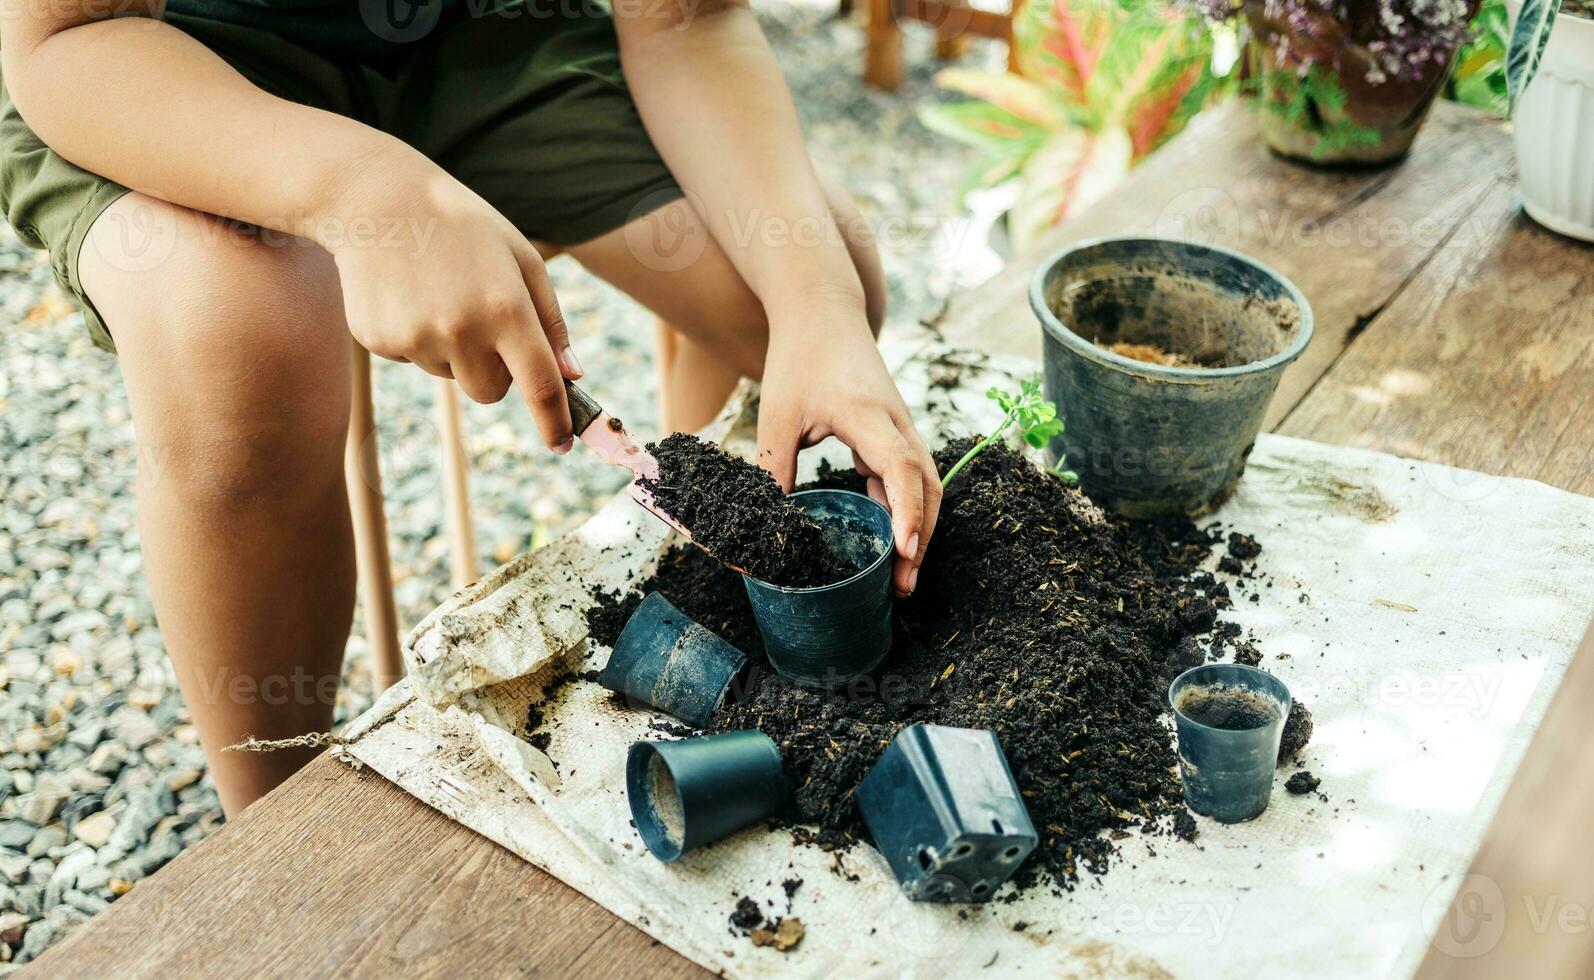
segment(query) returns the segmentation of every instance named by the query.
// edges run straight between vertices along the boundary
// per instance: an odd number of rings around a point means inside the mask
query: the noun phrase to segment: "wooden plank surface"
[[[1515,175],[1494,179],[1466,220],[1409,283],[1341,354],[1333,368],[1288,415],[1278,430],[1286,434],[1390,452],[1498,474],[1531,478],[1580,493],[1594,494],[1594,278],[1594,249],[1546,231],[1522,214]]]
[[[1048,246],[1105,234],[1152,233],[1210,240],[1249,252],[1297,281],[1315,308],[1318,337],[1282,383],[1269,422],[1289,434],[1401,453],[1594,493],[1594,329],[1594,251],[1538,229],[1521,216],[1508,137],[1501,125],[1467,109],[1441,104],[1404,165],[1386,170],[1323,173],[1276,160],[1262,149],[1247,110],[1236,105],[1210,114],[1138,169],[1121,188],[1061,230]],[[354,774],[324,757],[224,829],[153,877],[39,961],[40,975],[222,973],[436,974],[468,967],[472,973],[607,976],[703,975],[699,969],[535,868],[424,806],[375,774]],[[956,300],[940,326],[947,340],[975,348],[1039,356],[1039,333],[1025,296],[1033,260],[1019,260],[990,283]],[[1543,730],[1570,731],[1571,745],[1589,745],[1587,701],[1594,693],[1594,668],[1585,649],[1567,677],[1591,676],[1576,705],[1558,697]],[[1557,788],[1536,744],[1501,813]],[[1577,836],[1591,824],[1585,800],[1567,798],[1558,846],[1588,850]],[[1527,805],[1510,833],[1532,825]],[[1508,836],[1492,854],[1510,854]]]
[[[324,755],[257,805],[154,875],[35,962],[25,972],[38,976],[267,976],[296,978],[327,973],[360,976],[580,976],[584,978],[685,978],[711,975],[524,860],[429,808],[374,772],[354,770]]]

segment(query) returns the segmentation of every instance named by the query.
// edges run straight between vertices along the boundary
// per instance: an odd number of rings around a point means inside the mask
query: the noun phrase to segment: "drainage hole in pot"
[[[917,849],[917,858],[921,869],[927,870],[931,867],[932,857],[928,848],[922,846]]]
[[[952,849],[949,857],[954,860],[963,858],[969,855],[973,849],[972,845],[966,842],[961,842]]]
[[[974,885],[971,891],[972,895],[977,898],[982,897],[990,891],[990,885],[986,882],[982,881]]]
[[[1020,847],[1015,845],[1009,847],[1002,852],[1002,856],[1004,860],[1010,861],[1018,857],[1021,851]]]
[[[1002,823],[999,819],[993,819],[992,823],[994,834],[1001,835],[1005,833]]]

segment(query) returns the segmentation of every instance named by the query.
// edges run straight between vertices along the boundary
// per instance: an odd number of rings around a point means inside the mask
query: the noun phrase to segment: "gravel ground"
[[[0,227],[0,578],[0,971],[29,960],[223,822],[193,726],[178,693],[141,571],[133,498],[134,457],[130,418],[115,360],[90,345],[79,316],[53,285],[46,262]],[[761,4],[761,15],[791,82],[817,160],[854,192],[867,218],[880,223],[892,294],[892,330],[936,314],[952,286],[939,251],[957,236],[955,187],[968,156],[918,126],[913,110],[934,97],[929,33],[910,30],[908,82],[898,94],[873,93],[860,86],[862,28],[833,17],[834,3]],[[578,524],[622,483],[615,473],[580,452],[558,463],[534,447],[534,430],[512,398],[496,406],[467,405],[473,508],[483,566],[489,568]],[[377,403],[399,610],[407,627],[449,594],[430,378],[409,366],[379,364]],[[553,276],[595,391],[640,434],[656,427],[651,317],[570,262],[554,262]],[[358,621],[349,643],[339,721],[369,705],[370,683]],[[1002,53],[993,45],[977,45],[969,61],[997,63]]]

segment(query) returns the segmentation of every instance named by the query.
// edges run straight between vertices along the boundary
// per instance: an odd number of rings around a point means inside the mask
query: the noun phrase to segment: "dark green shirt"
[[[288,40],[337,60],[351,60],[388,67],[418,48],[422,42],[450,24],[476,13],[483,13],[502,7],[501,0],[167,0],[167,11],[272,31]]]

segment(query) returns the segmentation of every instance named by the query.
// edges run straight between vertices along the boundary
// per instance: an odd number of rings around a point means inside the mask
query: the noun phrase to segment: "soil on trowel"
[[[807,588],[841,581],[858,571],[857,565],[831,551],[821,528],[788,499],[768,472],[691,435],[678,433],[646,447],[659,461],[659,479],[637,481],[654,495],[657,504],[689,530],[696,542],[720,560],[764,581],[788,588]]]
[[[1185,717],[1212,728],[1237,731],[1260,728],[1276,720],[1281,709],[1264,697],[1249,689],[1219,685],[1186,687],[1178,696],[1175,706]]]
[[[778,743],[794,791],[782,821],[801,839],[830,849],[869,838],[851,794],[902,727],[921,722],[995,731],[1042,841],[1015,879],[1022,889],[1045,880],[1071,889],[1083,873],[1103,874],[1130,830],[1194,839],[1197,825],[1183,804],[1165,698],[1170,677],[1205,658],[1198,637],[1211,632],[1229,601],[1227,587],[1202,567],[1220,538],[1187,522],[1138,523],[1105,514],[1069,485],[1005,446],[977,456],[948,489],[914,597],[896,603],[894,649],[880,671],[829,693],[796,687],[770,672],[740,578],[692,547],[678,547],[665,554],[656,573],[628,596],[602,595],[589,618],[594,639],[609,646],[644,593],[654,590],[766,668],[713,719],[717,730],[759,728]],[[935,454],[942,473],[973,444],[963,438]],[[825,470],[820,485],[858,490],[856,474]]]

